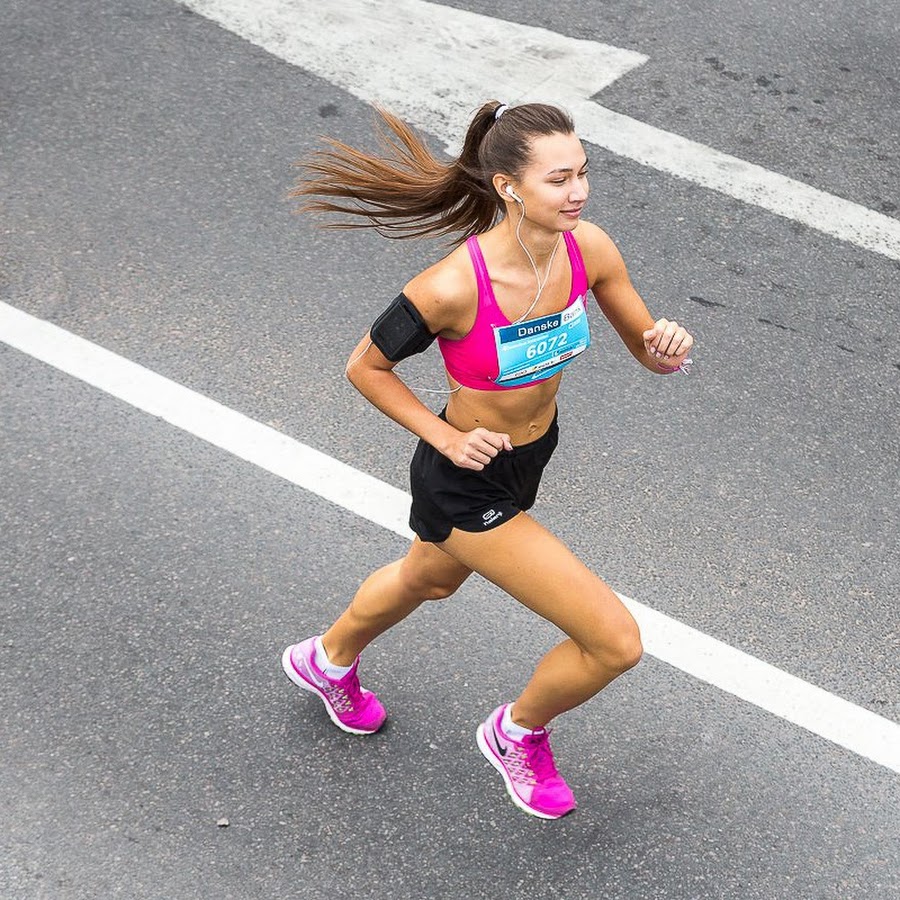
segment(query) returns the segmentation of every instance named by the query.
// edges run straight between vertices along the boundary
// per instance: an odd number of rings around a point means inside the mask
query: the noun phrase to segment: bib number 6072
[[[525,357],[530,360],[538,356],[542,356],[563,346],[567,343],[568,334],[564,332],[557,335],[552,335],[529,345],[526,350]]]

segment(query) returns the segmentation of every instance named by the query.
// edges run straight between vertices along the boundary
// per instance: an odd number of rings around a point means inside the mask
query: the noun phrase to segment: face
[[[527,219],[555,231],[571,231],[576,227],[589,192],[587,173],[588,161],[581,143],[576,134],[555,134],[533,138],[531,146],[531,161],[513,187],[525,203]]]

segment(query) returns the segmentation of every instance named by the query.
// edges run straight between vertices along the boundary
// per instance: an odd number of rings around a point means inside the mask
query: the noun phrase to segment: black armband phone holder
[[[412,355],[420,353],[427,349],[437,336],[432,334],[418,311],[406,295],[401,292],[389,306],[377,317],[370,330],[371,341],[387,359],[393,362],[398,362]]]

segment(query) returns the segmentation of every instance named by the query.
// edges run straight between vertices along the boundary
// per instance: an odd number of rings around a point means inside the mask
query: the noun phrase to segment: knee
[[[622,636],[617,649],[617,668],[621,674],[636,666],[641,660],[643,653],[643,645],[638,627],[635,625],[633,629],[626,635]]]
[[[636,623],[632,622],[630,626],[621,633],[616,643],[614,655],[615,665],[620,674],[636,666],[642,657],[643,649],[640,631]]]
[[[442,600],[447,598],[454,594],[460,585],[460,581],[424,577],[417,573],[403,572],[403,578],[404,588],[410,596],[420,602]]]
[[[438,582],[422,586],[419,593],[423,600],[428,601],[435,601],[447,599],[455,593],[459,586],[458,584],[442,583]]]
[[[607,671],[611,671],[617,676],[636,666],[642,657],[643,649],[639,628],[636,623],[632,623],[606,642],[598,653],[593,654]]]

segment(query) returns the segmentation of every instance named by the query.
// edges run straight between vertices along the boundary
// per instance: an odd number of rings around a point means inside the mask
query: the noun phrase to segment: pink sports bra
[[[483,256],[476,236],[469,237],[466,243],[476,274],[478,293],[478,307],[474,324],[465,337],[456,340],[438,337],[438,343],[448,372],[457,382],[469,388],[481,390],[505,390],[528,386],[547,379],[563,368],[590,344],[586,313],[588,283],[582,255],[573,234],[563,232],[571,268],[571,291],[566,307],[562,312],[511,324],[497,304]]]

